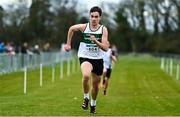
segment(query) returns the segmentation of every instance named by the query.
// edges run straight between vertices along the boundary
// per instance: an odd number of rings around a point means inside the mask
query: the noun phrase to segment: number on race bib
[[[89,47],[88,50],[90,52],[97,52],[99,50],[98,47]]]

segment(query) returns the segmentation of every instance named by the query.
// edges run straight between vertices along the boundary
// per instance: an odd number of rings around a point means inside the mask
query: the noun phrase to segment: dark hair
[[[99,6],[95,6],[90,9],[90,13],[94,12],[98,12],[100,16],[102,15],[102,11],[101,8],[97,7]]]

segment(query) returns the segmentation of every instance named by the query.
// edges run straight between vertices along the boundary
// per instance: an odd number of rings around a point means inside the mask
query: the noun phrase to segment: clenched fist
[[[67,44],[65,44],[64,48],[66,52],[67,50],[67,52],[71,50],[71,45]]]

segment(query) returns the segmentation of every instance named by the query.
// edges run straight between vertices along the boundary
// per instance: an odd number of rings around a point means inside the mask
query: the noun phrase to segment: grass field
[[[164,115],[169,116],[180,116],[180,79],[179,81],[171,77],[160,69],[160,62],[159,60],[147,55],[143,56],[120,56],[118,63],[114,67],[110,81],[107,97],[102,95],[102,88],[100,90],[97,101],[97,112],[96,116],[160,116]],[[59,79],[59,71],[57,67],[54,84],[51,79],[51,68],[44,68],[43,86],[41,88],[39,85],[39,70],[32,70],[28,72],[27,89],[27,93],[25,96],[23,93],[23,72],[9,74],[0,76],[0,116],[66,116],[91,116],[89,110],[84,112],[81,108],[82,98],[83,98],[81,86],[81,75],[80,70],[76,69],[76,73],[73,73],[68,77],[64,75],[63,79]],[[65,74],[67,72],[64,70]]]

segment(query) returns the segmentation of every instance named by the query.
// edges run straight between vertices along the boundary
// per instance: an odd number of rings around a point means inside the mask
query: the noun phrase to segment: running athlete
[[[96,6],[90,9],[90,14],[89,18],[90,18],[89,22],[84,24],[77,24],[70,27],[68,32],[66,46],[65,44],[64,49],[67,51],[71,50],[71,42],[74,32],[79,31],[81,31],[83,35],[83,38],[80,43],[78,52],[78,56],[80,61],[80,65],[82,74],[82,84],[84,96],[84,100],[82,106],[83,111],[88,109],[88,107],[90,98],[89,93],[90,85],[89,87],[89,82],[91,75],[92,77],[91,99],[90,106],[90,113],[96,113],[96,101],[99,89],[99,85],[101,76],[103,72],[103,54],[102,50],[107,51],[108,47],[109,47],[108,36],[108,31],[106,27],[100,24],[100,23],[102,12],[101,8],[100,8]]]
[[[108,82],[110,78],[112,69],[112,63],[115,63],[117,60],[115,54],[110,47],[106,52],[104,52],[103,60],[104,62],[103,79],[102,85],[103,87],[103,94],[106,95],[107,90],[108,86]]]

